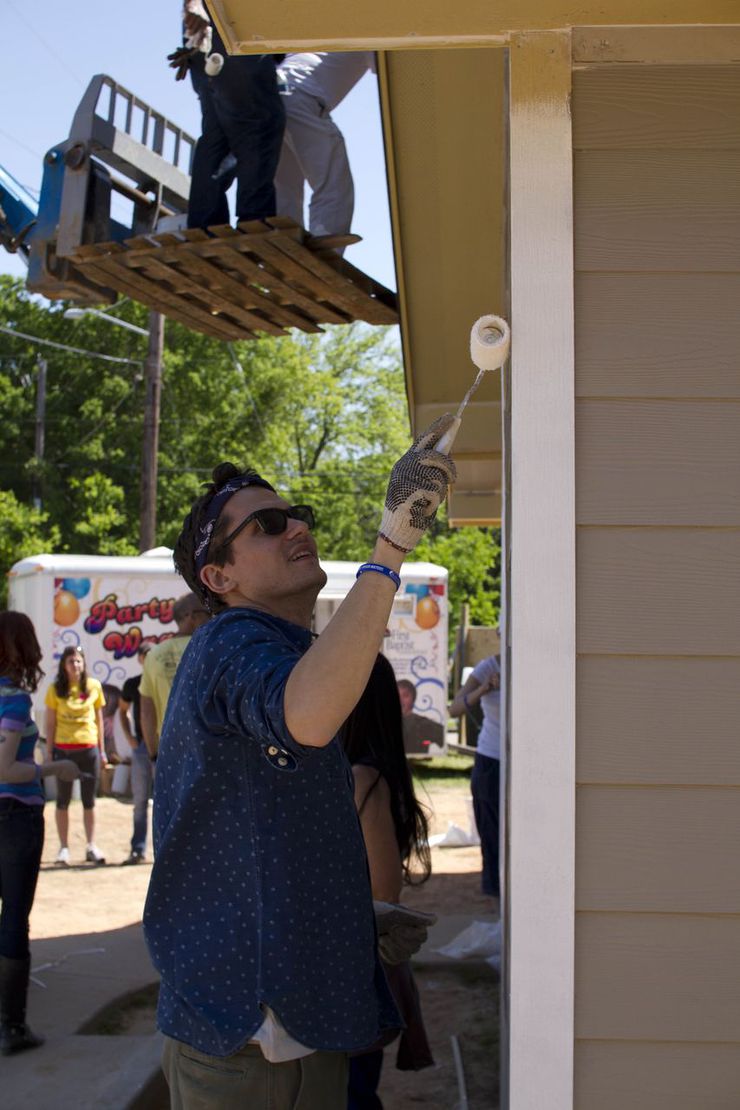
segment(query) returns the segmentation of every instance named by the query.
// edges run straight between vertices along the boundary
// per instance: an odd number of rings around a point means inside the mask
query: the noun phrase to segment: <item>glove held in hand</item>
[[[456,480],[455,464],[450,456],[435,451],[434,447],[455,420],[451,413],[439,418],[423,433],[417,437],[412,446],[395,464],[391,473],[380,530],[380,535],[398,549],[411,552],[433,521],[439,506],[446,497],[449,484]]]

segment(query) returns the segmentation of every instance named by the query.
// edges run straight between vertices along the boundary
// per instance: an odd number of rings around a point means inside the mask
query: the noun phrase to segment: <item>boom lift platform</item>
[[[224,340],[250,338],[259,332],[282,336],[288,327],[316,333],[322,324],[362,320],[375,324],[398,323],[396,296],[338,255],[335,248],[359,241],[354,235],[314,238],[291,220],[283,217],[200,230],[185,230],[191,164],[196,140],[104,74],[93,77],[76,111],[68,139],[47,152],[36,221],[18,228],[0,207],[0,241],[28,256],[28,288],[52,299],[62,298],[88,304],[112,304],[121,293],[193,329]],[[111,211],[114,193],[129,201],[129,218],[114,218]],[[0,179],[0,202],[5,199]]]

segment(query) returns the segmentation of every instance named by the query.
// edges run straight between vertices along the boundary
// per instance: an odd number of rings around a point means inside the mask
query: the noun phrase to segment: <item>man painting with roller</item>
[[[174,554],[179,571],[216,615],[193,636],[176,675],[161,736],[154,812],[155,862],[144,917],[146,938],[161,979],[158,1025],[166,1035],[164,1063],[174,1109],[245,1107],[283,1110],[344,1110],[347,1103],[347,1053],[390,1039],[400,1021],[380,967],[367,867],[348,766],[333,737],[362,694],[384,634],[403,561],[428,528],[455,475],[453,460],[434,449],[453,421],[445,415],[420,437],[392,469],[381,526],[371,560],[360,568],[355,584],[318,640],[310,632],[312,610],[326,576],[318,563],[311,508],[289,505],[258,474],[223,463],[187,517]],[[400,913],[401,926],[384,933],[383,917],[378,917],[382,955],[401,960],[419,943],[424,930],[407,928]]]

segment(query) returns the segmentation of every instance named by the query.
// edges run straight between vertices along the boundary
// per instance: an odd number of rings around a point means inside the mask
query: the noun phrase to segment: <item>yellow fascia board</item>
[[[579,4],[562,0],[459,0],[454,5],[445,0],[401,0],[376,0],[347,4],[345,0],[218,0],[209,0],[209,9],[230,53],[257,53],[290,50],[372,50],[476,47],[508,43],[510,35],[528,31],[565,29],[581,26],[601,26],[734,25],[740,23],[740,11],[737,0],[585,0]]]

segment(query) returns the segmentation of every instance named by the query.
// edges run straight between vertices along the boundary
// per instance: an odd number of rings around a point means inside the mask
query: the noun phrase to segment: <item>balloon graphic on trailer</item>
[[[438,624],[441,615],[439,605],[432,595],[428,594],[417,601],[415,617],[416,623],[421,629],[428,630],[433,628]]]
[[[91,586],[91,582],[89,578],[65,578],[61,580],[61,589],[74,595],[77,599],[81,599],[87,596],[90,591]]]
[[[80,613],[79,601],[75,595],[69,591],[64,589],[58,589],[54,596],[54,619],[55,623],[63,627],[67,627],[72,625],[78,620]]]

